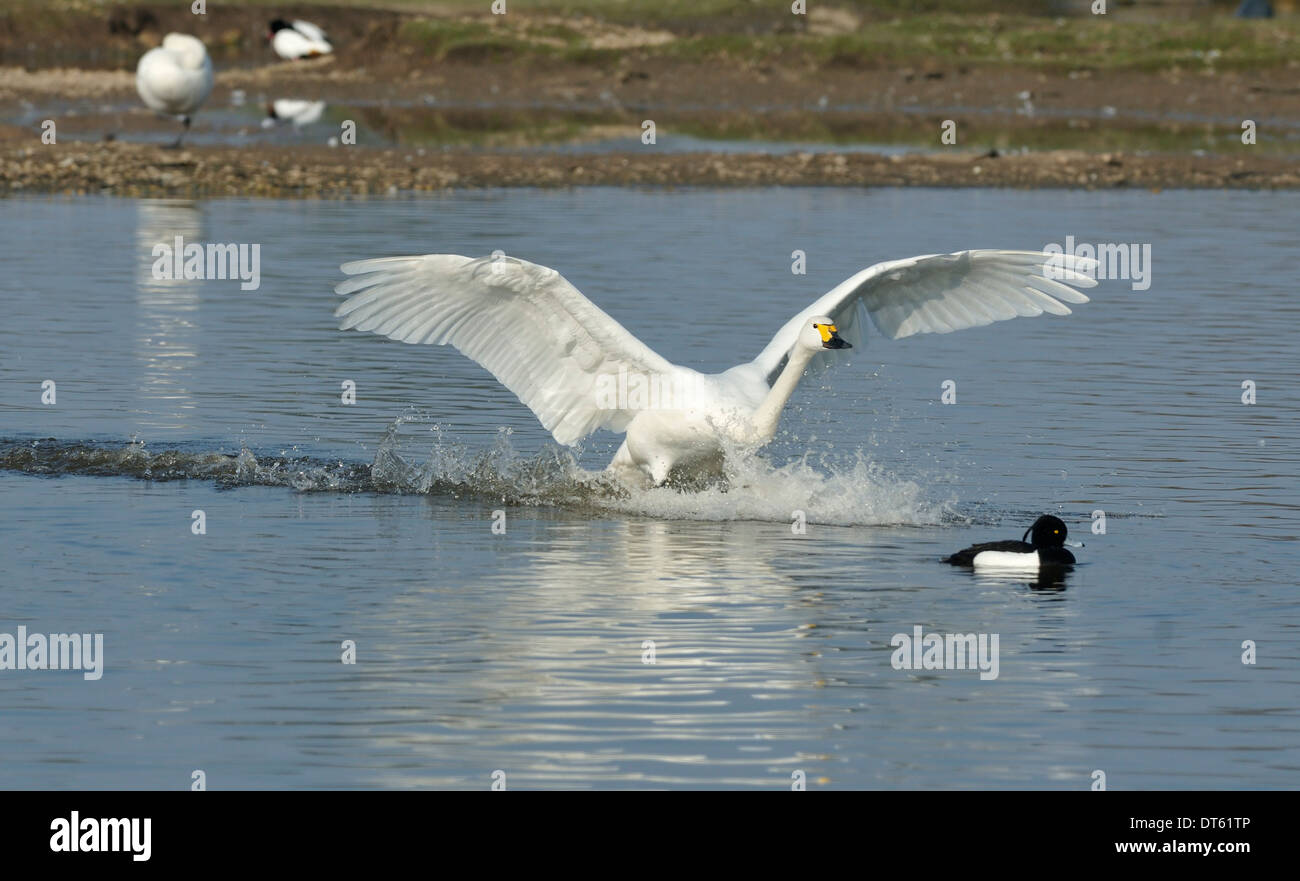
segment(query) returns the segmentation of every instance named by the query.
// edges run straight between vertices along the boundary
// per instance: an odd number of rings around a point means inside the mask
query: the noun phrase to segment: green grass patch
[[[501,61],[526,56],[550,56],[555,54],[554,48],[548,45],[531,41],[505,28],[480,22],[436,19],[416,19],[402,23],[398,33],[399,40],[436,61],[461,60],[469,62],[487,60]]]

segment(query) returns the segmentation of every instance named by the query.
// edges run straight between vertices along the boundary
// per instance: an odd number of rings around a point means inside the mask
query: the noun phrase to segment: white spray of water
[[[150,480],[212,480],[223,486],[286,486],[301,492],[369,492],[421,494],[488,500],[494,504],[547,506],[596,514],[611,513],[675,520],[793,522],[833,525],[939,525],[956,519],[953,501],[934,501],[918,482],[894,476],[860,451],[847,456],[809,455],[778,465],[754,450],[727,450],[725,475],[684,479],[683,485],[631,489],[601,471],[584,469],[574,451],[548,443],[532,456],[518,453],[511,444],[511,431],[502,429],[488,449],[453,442],[443,427],[418,414],[403,416],[390,425],[370,464],[311,458],[295,450],[259,457],[245,447],[237,454],[169,449],[151,450],[136,441],[124,447],[76,442],[46,441],[0,442],[0,470],[130,476]]]
[[[658,518],[720,521],[741,520],[792,522],[801,515],[805,522],[832,525],[936,525],[953,515],[953,502],[928,499],[919,483],[893,476],[858,450],[849,461],[819,461],[815,466],[808,456],[778,466],[751,451],[728,450],[726,479],[692,486],[689,491],[670,486],[642,489],[622,486],[603,473],[583,469],[572,451],[549,444],[532,457],[514,451],[508,430],[501,430],[490,449],[476,452],[448,440],[441,425],[429,425],[433,440],[421,464],[413,462],[416,452],[401,453],[413,443],[401,434],[402,426],[425,421],[417,416],[404,416],[393,422],[377,451],[371,474],[375,486],[390,491],[466,495],[499,499],[512,503],[601,510]],[[431,439],[426,435],[412,445],[418,449]]]

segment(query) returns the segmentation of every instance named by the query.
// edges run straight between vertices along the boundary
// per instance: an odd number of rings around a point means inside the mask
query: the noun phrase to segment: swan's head
[[[168,33],[163,40],[162,46],[177,57],[183,67],[193,70],[198,70],[204,66],[207,56],[204,44],[198,39],[189,35],[177,33]]]
[[[842,349],[851,348],[851,345],[840,337],[834,320],[825,316],[816,316],[807,320],[801,330],[798,339],[798,345],[810,350],[817,351],[824,349]]]

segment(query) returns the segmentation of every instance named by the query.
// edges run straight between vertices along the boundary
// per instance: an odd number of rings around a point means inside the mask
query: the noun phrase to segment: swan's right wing
[[[341,271],[354,277],[337,284],[336,293],[349,297],[335,311],[342,329],[369,331],[411,344],[450,344],[490,372],[532,410],[560,444],[571,444],[601,427],[623,432],[636,411],[609,406],[611,382],[617,388],[620,372],[665,380],[685,371],[662,358],[579,292],[554,269],[503,256],[474,259],[456,255],[427,255],[364,260],[342,264]]]
[[[850,277],[789,320],[753,362],[771,382],[783,364],[805,320],[823,314],[836,320],[841,336],[856,347],[862,344],[866,322],[859,315],[863,310],[883,336],[898,339],[920,333],[946,333],[1018,317],[1072,314],[1067,304],[1087,304],[1088,297],[1074,288],[1095,286],[1096,260],[1066,254],[997,250],[969,250],[950,254],[921,256],[876,264]],[[835,354],[845,358],[847,350],[818,358],[822,364],[833,363]]]

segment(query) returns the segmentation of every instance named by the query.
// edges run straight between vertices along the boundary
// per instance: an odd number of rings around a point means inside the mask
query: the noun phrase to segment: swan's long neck
[[[788,359],[785,367],[762,402],[754,412],[752,419],[759,441],[766,442],[774,436],[779,424],[780,415],[799,382],[805,369],[816,352],[801,346],[795,346]]]

